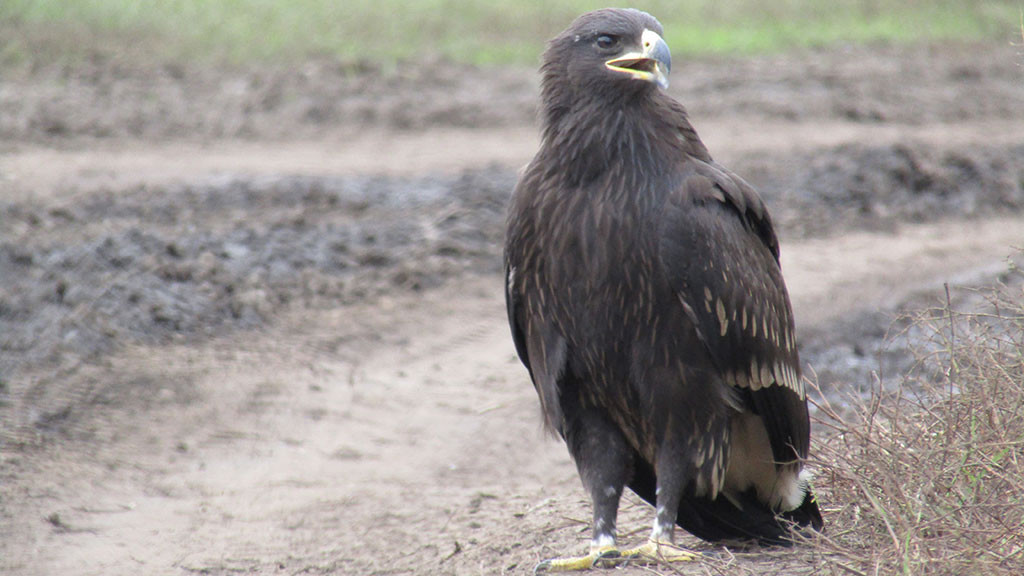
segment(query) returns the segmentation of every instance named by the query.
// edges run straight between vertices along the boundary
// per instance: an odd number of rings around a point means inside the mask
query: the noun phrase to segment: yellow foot
[[[696,554],[672,543],[652,539],[638,547],[622,551],[621,558],[626,560],[650,563],[672,563],[692,561],[698,558]]]
[[[620,562],[622,556],[615,546],[604,546],[602,547],[592,547],[589,554],[585,556],[564,558],[556,558],[540,562],[534,569],[534,574],[539,574],[547,572],[558,572],[588,570],[594,567],[613,566]]]

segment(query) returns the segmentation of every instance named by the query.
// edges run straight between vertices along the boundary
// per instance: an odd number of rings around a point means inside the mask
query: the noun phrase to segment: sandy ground
[[[388,88],[395,97],[372,108],[366,95],[338,79],[342,108],[370,106],[380,120],[358,128],[328,110],[326,128],[279,134],[272,128],[299,113],[287,105],[255,114],[250,134],[186,138],[188,122],[133,116],[142,131],[114,118],[105,137],[73,123],[0,122],[14,138],[0,155],[0,274],[0,572],[7,574],[528,574],[537,560],[586,548],[590,510],[563,444],[542,434],[536,398],[507,335],[498,266],[504,197],[537,143],[528,113],[536,85],[530,72],[478,77],[475,90],[506,95],[496,104],[461,93],[461,79],[407,78]],[[875,354],[894,312],[934,302],[948,282],[955,290],[1005,279],[1014,246],[1024,246],[1024,123],[1011,106],[1024,100],[1024,73],[1016,63],[992,63],[997,48],[922,50],[903,55],[888,49],[784,57],[773,74],[764,60],[688,62],[695,123],[714,154],[765,191],[782,230],[784,264],[807,360],[831,395],[853,391],[879,361]],[[807,573],[808,568],[776,554],[711,551],[717,556],[682,573]],[[646,537],[650,510],[632,499],[625,501],[621,530],[630,542]],[[20,79],[42,97],[16,101],[21,110],[41,110],[52,103],[48,71]],[[140,80],[111,73],[95,80],[131,96]],[[394,120],[421,84],[432,101]],[[919,82],[901,97],[890,84],[903,73]],[[108,118],[101,106],[84,97],[82,118]],[[324,73],[309,92],[315,100],[331,86]],[[249,82],[259,95],[274,78]],[[172,88],[162,88],[158,96],[176,102]],[[233,111],[230,97],[210,104]],[[200,86],[221,84],[198,72]]]

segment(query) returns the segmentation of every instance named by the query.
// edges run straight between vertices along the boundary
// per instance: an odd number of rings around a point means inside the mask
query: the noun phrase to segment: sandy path
[[[250,142],[244,141],[143,143],[127,141],[93,142],[84,147],[61,149],[25,147],[0,156],[0,181],[8,186],[8,194],[25,197],[67,195],[102,187],[121,189],[142,184],[160,184],[226,174],[263,175],[298,174],[424,176],[495,165],[515,169],[527,163],[537,148],[538,137],[535,127],[482,130],[462,129],[436,129],[424,132],[399,132],[370,130],[346,137],[317,141]],[[760,152],[801,152],[853,143],[882,145],[899,142],[909,145],[920,143],[950,148],[979,144],[994,146],[1024,142],[1024,121],[977,121],[947,124],[910,125],[833,121],[799,123],[739,117],[727,119],[694,120],[697,129],[718,160],[729,166],[737,156]]]
[[[78,432],[94,440],[86,451],[54,446],[33,454],[9,453],[1,456],[22,470],[8,511],[19,525],[4,527],[0,572],[15,574],[280,574],[521,573],[541,557],[586,546],[584,520],[590,514],[563,446],[541,434],[535,397],[508,339],[498,278],[472,278],[420,296],[406,295],[359,306],[323,311],[295,310],[263,334],[236,334],[199,347],[131,348],[82,376],[148,382],[152,397],[116,407]],[[859,232],[838,238],[785,243],[784,265],[800,325],[812,329],[859,308],[891,305],[913,292],[994,273],[1014,245],[1024,244],[1024,217],[992,221],[959,221],[903,227],[895,234]],[[647,509],[630,503],[624,514],[623,531],[646,531]]]

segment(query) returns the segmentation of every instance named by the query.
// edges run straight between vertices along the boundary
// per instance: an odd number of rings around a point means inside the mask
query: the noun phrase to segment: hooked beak
[[[605,62],[607,69],[626,74],[636,79],[654,83],[663,89],[667,88],[669,83],[668,76],[671,65],[671,54],[668,46],[658,33],[645,28],[641,38],[642,50],[638,52],[634,51]]]

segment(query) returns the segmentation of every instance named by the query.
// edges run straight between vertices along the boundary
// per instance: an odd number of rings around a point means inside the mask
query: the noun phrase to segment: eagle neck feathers
[[[583,187],[602,177],[615,186],[604,188],[640,191],[653,175],[663,173],[665,166],[682,166],[687,157],[710,162],[711,157],[690,123],[685,108],[659,90],[652,89],[616,95],[599,94],[571,99],[572,105],[565,105],[556,91],[545,88],[546,104],[543,116],[542,155],[547,158],[545,178],[558,178],[571,189]]]

